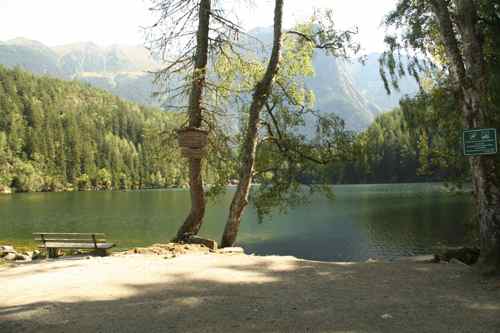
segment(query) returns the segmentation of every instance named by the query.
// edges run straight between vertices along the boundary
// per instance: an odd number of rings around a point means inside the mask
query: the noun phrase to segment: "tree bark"
[[[239,183],[231,203],[228,217],[221,243],[221,247],[228,247],[233,245],[236,240],[243,212],[248,203],[248,197],[253,176],[260,119],[260,114],[270,94],[273,79],[277,73],[281,49],[282,27],[283,0],[276,0],[274,14],[274,28],[273,47],[266,71],[263,77],[255,86],[251,104],[249,111],[249,117],[242,149],[241,158],[241,163],[239,175]]]
[[[206,72],[208,57],[209,29],[210,20],[211,0],[200,0],[198,17],[199,16],[197,35],[197,46],[195,54],[195,64],[191,89],[189,99],[189,127],[198,128],[202,126],[202,105],[203,93],[206,81]],[[189,214],[182,225],[179,229],[175,240],[179,241],[183,239],[188,235],[196,235],[201,227],[204,216],[206,203],[203,186],[202,171],[201,172],[202,160],[189,157],[189,178],[191,201],[191,209]]]
[[[482,33],[478,29],[478,13],[475,3],[470,0],[454,0],[456,9],[456,22],[454,27],[448,7],[445,1],[433,0],[431,4],[438,21],[441,35],[452,71],[458,82],[461,98],[464,128],[479,128],[490,127],[490,120],[488,116],[488,75],[486,67]],[[475,202],[479,224],[481,253],[480,262],[485,269],[500,271],[500,194],[497,167],[494,156],[476,156],[469,159],[471,168]],[[462,46],[462,53],[460,51],[456,33],[460,34]]]
[[[462,36],[464,64],[471,84],[463,88],[464,102],[463,100],[464,124],[470,128],[485,128],[491,125],[488,115],[489,102],[488,93],[488,75],[486,67],[482,33],[478,29],[478,9],[472,0],[456,0],[458,28]],[[497,167],[494,156],[478,156],[470,158],[474,191],[479,223],[481,255],[479,263],[489,270],[492,269],[500,272],[500,194]]]

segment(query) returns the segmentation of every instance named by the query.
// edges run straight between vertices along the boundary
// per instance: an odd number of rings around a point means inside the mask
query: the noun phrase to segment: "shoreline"
[[[195,237],[192,241],[179,242],[157,243],[146,246],[120,247],[114,247],[107,250],[104,257],[137,254],[141,254],[160,255],[169,258],[192,253],[198,254],[199,253],[210,254],[214,253],[223,254],[227,254],[234,253],[265,257],[268,256],[291,256],[285,253],[283,254],[269,254],[247,253],[243,247],[236,247],[218,248],[216,241],[199,237]],[[357,263],[392,263],[403,262],[426,263],[447,263],[452,262],[471,267],[477,262],[481,251],[477,245],[466,244],[461,246],[446,246],[434,247],[432,252],[422,253],[417,253],[408,255],[389,257],[369,257],[365,259],[356,260],[350,259],[346,261],[330,260],[320,260],[293,256],[298,260],[303,260],[315,262],[332,263],[344,262]],[[40,247],[38,242],[34,241],[20,245],[15,242],[2,242],[9,245],[3,245],[0,242],[0,264],[31,262],[35,263],[47,258],[47,254],[44,248]],[[58,259],[66,259],[91,256],[100,256],[100,254],[91,249],[87,250],[74,250],[68,249],[60,252]],[[5,256],[12,253],[10,258]]]
[[[407,256],[401,256],[389,259],[379,258],[369,258],[365,260],[333,261],[318,260],[295,257],[291,255],[265,254],[262,255],[253,253],[249,254],[241,247],[237,247],[217,248],[217,244],[215,241],[199,238],[206,242],[188,243],[158,243],[143,247],[135,247],[124,249],[108,250],[104,256],[100,255],[96,252],[87,250],[83,252],[79,250],[62,253],[56,258],[48,258],[44,250],[38,247],[19,247],[15,248],[9,245],[0,246],[0,267],[4,266],[13,267],[27,263],[36,264],[44,263],[48,261],[85,259],[137,255],[146,255],[159,256],[165,259],[170,259],[187,255],[197,255],[201,254],[206,255],[240,255],[260,257],[286,257],[301,261],[337,264],[368,264],[379,263],[383,264],[404,263],[427,264],[457,264],[473,270],[479,256],[479,249],[472,247],[444,247],[431,254],[418,254]],[[12,258],[7,260],[6,254],[10,253],[17,255],[17,259]],[[4,248],[9,250],[2,251]],[[215,244],[215,248],[211,247]]]
[[[121,192],[156,191],[173,190],[188,190],[190,186],[184,185],[186,186],[172,186],[160,188],[151,188],[129,189],[121,190],[123,189],[87,189],[81,190],[74,188],[62,189],[64,190],[44,191],[18,192],[13,189],[14,188],[6,187],[0,188],[0,195],[30,194],[31,193],[73,193],[84,192],[84,193]],[[406,185],[417,185],[421,184],[440,185],[443,193],[456,194],[468,194],[472,193],[472,187],[470,184],[461,189],[448,188],[445,181],[427,182],[412,182],[390,183],[374,183],[352,184],[329,184],[333,187],[352,187],[375,186],[386,186],[397,185],[401,186]],[[230,189],[234,188],[238,185],[232,184],[227,184],[225,188]],[[261,184],[252,184],[252,186],[258,186]],[[205,186],[209,187],[209,184]],[[307,184],[303,185],[307,187]]]

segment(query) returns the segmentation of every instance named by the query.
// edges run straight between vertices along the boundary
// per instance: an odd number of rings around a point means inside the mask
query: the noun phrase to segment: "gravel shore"
[[[409,262],[385,263],[334,263],[300,260],[293,257],[271,256],[264,257],[238,254],[196,253],[170,258],[159,255],[132,254],[103,257],[83,257],[41,261],[0,268],[0,332],[248,332],[493,332],[500,332],[500,280],[482,278],[471,268],[458,264],[433,264]]]

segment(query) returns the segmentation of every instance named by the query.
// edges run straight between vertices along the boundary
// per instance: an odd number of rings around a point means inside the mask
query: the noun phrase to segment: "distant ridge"
[[[155,89],[152,75],[149,71],[159,68],[160,64],[153,59],[148,50],[141,46],[113,45],[103,47],[91,42],[75,43],[49,47],[37,41],[20,37],[4,42],[0,42],[0,63],[10,68],[17,66],[39,75],[46,75],[69,80],[79,80],[108,91],[117,96],[145,105],[159,106],[160,102],[151,96]],[[368,127],[378,114],[388,111],[397,106],[400,98],[406,94],[414,94],[417,90],[416,84],[409,79],[401,82],[401,91],[388,96],[385,91],[378,73],[378,53],[368,54],[366,65],[364,66],[355,61],[351,63],[330,57],[319,51],[314,60],[316,76],[308,81],[309,87],[315,91],[318,109],[326,113],[334,112],[345,120],[349,129],[362,130]],[[267,40],[273,31],[269,28],[257,28],[250,33],[263,41]]]

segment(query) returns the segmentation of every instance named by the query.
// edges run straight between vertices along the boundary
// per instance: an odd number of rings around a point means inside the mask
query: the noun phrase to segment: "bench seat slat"
[[[94,249],[96,248],[96,246],[92,243],[76,243],[54,242],[46,242],[45,245],[41,245],[38,247],[43,248],[60,248],[62,249],[67,248]],[[109,249],[115,246],[115,244],[111,243],[97,243],[97,250],[98,249]]]
[[[41,232],[37,232],[35,233],[31,233],[34,235],[62,235],[60,236],[69,235],[74,235],[89,236],[96,235],[94,236],[99,236],[106,235],[103,233],[49,233]]]
[[[44,241],[48,242],[71,242],[75,243],[80,242],[84,243],[89,242],[93,242],[93,239],[91,238],[83,238],[79,239],[75,238],[62,239],[58,238],[44,238]],[[97,239],[96,237],[96,242],[106,242],[106,239]],[[36,241],[43,241],[41,238],[35,238]]]

